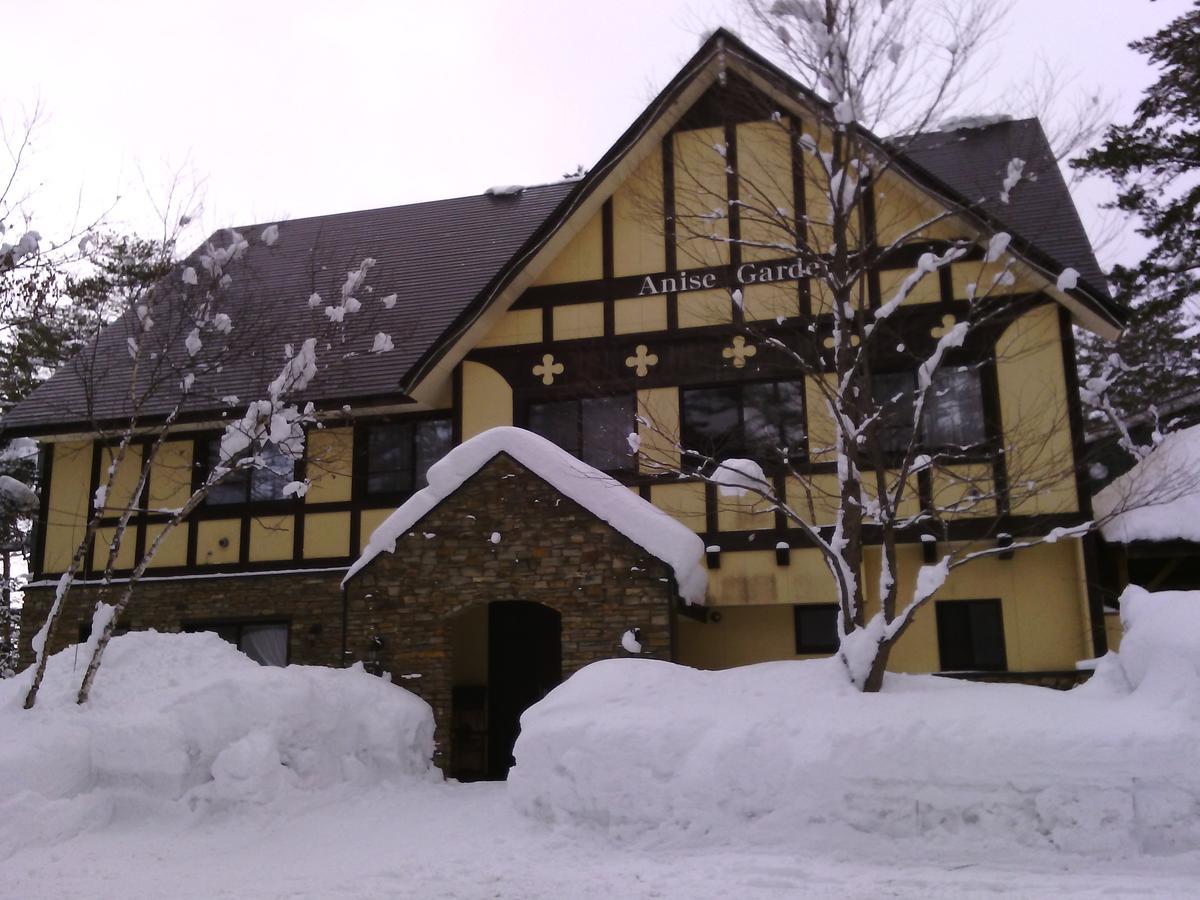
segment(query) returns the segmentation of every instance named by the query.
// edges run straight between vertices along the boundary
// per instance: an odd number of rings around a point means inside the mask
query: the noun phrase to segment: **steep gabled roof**
[[[906,146],[906,156],[968,200],[980,201],[983,211],[1023,237],[1035,240],[1035,247],[1056,263],[1075,268],[1091,293],[1098,297],[1107,297],[1106,281],[1052,149],[1038,120],[1030,118],[992,123],[984,126],[925,133],[916,137]],[[997,187],[1003,180],[1009,162],[1015,158],[1024,161],[1026,173],[1036,180],[1022,182],[1011,194],[1008,204],[1001,201]]]
[[[235,320],[263,335],[263,340],[204,377],[184,414],[201,419],[223,409],[219,398],[235,395],[243,401],[259,395],[281,366],[280,347],[309,337],[325,320],[305,302],[313,290],[332,301],[346,273],[367,256],[379,261],[368,278],[373,292],[362,298],[370,315],[348,316],[342,340],[318,354],[321,370],[305,394],[321,409],[352,402],[403,402],[579,210],[603,188],[633,149],[663,127],[667,114],[682,115],[681,103],[703,78],[712,81],[727,67],[746,73],[784,97],[826,110],[829,106],[725,30],[717,30],[580,181],[529,188],[509,196],[484,195],[281,222],[279,241],[269,249],[257,237],[266,223],[239,229],[251,242],[240,272],[223,300]],[[1102,289],[1104,281],[1057,165],[1052,162],[1041,128],[1027,121],[989,128],[923,136],[899,164],[906,175],[948,201],[968,207],[995,190],[996,176],[1013,156],[1039,161],[1039,180],[1021,185],[1008,206],[988,199],[975,215],[982,227],[1002,227],[1014,233],[1013,249],[1053,278],[1068,265],[1083,275],[1079,286],[1067,293],[1098,320],[1115,330],[1123,314]],[[129,315],[105,329],[96,343],[79,356],[84,363],[100,360],[104,365],[67,364],[0,422],[6,432],[16,435],[90,430],[92,422],[124,417],[129,389],[129,359],[124,346],[136,323]],[[141,410],[144,418],[167,413],[176,400],[172,390],[164,390]],[[385,354],[368,353],[378,330],[391,336],[396,349]],[[376,301],[394,292],[399,300],[388,310]],[[164,359],[183,350],[173,345]],[[213,243],[229,242],[219,232]],[[979,178],[993,187],[983,192]]]

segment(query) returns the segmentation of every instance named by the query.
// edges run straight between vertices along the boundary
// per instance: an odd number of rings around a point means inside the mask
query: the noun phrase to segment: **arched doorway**
[[[472,607],[459,614],[452,624],[452,644],[454,679],[452,703],[451,774],[461,780],[504,779],[512,763],[512,749],[518,734],[520,715],[562,681],[561,616],[556,610],[532,601],[492,601],[484,607]]]

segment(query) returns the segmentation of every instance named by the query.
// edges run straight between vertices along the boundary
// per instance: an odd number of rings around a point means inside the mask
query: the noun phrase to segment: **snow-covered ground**
[[[0,898],[367,898],[1152,897],[1200,897],[1200,604],[1196,595],[1131,593],[1124,599],[1128,631],[1121,658],[1108,657],[1088,689],[1066,695],[1032,688],[947,683],[930,678],[897,679],[878,697],[850,693],[827,663],[776,663],[727,673],[703,673],[642,660],[609,661],[587,668],[529,711],[510,784],[445,784],[428,768],[432,723],[427,705],[407,692],[356,670],[261,669],[212,636],[138,634],[115,639],[88,709],[70,702],[78,672],[70,649],[53,657],[42,702],[32,714],[19,709],[24,676],[0,683]]]

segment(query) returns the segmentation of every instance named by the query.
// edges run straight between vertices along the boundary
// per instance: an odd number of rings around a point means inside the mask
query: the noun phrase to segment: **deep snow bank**
[[[539,820],[599,826],[616,837],[667,841],[752,834],[755,840],[827,843],[873,835],[970,842],[970,846],[1040,845],[1080,852],[1175,852],[1200,847],[1200,709],[1193,701],[1199,676],[1193,669],[1190,688],[1163,690],[1154,652],[1133,652],[1150,670],[1131,680],[1109,658],[1087,688],[1065,693],[1025,686],[972,684],[926,676],[892,676],[882,694],[862,696],[848,687],[837,661],[778,662],[713,673],[649,660],[610,660],[581,670],[524,715],[509,789],[518,808]],[[1129,622],[1136,648],[1139,631],[1153,646],[1154,614]],[[1171,677],[1180,678],[1185,668],[1169,663]]]
[[[0,683],[0,859],[29,841],[65,835],[108,822],[123,809],[137,809],[140,814],[281,801],[300,791],[375,783],[381,779],[428,778],[433,747],[433,720],[431,707],[411,693],[361,671],[295,666],[284,669],[259,666],[213,634],[130,633],[111,642],[89,705],[79,708],[73,699],[88,656],[70,647],[51,658],[37,706],[29,712],[21,708],[30,672]]]

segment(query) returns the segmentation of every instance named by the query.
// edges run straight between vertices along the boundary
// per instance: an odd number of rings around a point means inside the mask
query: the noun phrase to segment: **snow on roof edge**
[[[1158,446],[1131,469],[1100,490],[1093,498],[1093,511],[1102,520],[1101,532],[1106,541],[1124,543],[1137,540],[1158,541],[1181,540],[1200,543],[1200,425],[1194,425],[1166,435]]]
[[[458,445],[428,470],[428,486],[414,494],[375,529],[362,553],[345,574],[343,586],[381,553],[395,553],[397,540],[502,451],[658,559],[672,567],[680,596],[689,604],[703,604],[707,586],[703,542],[697,534],[608,475],[584,463],[541,436],[517,427],[505,426],[490,429]]]

